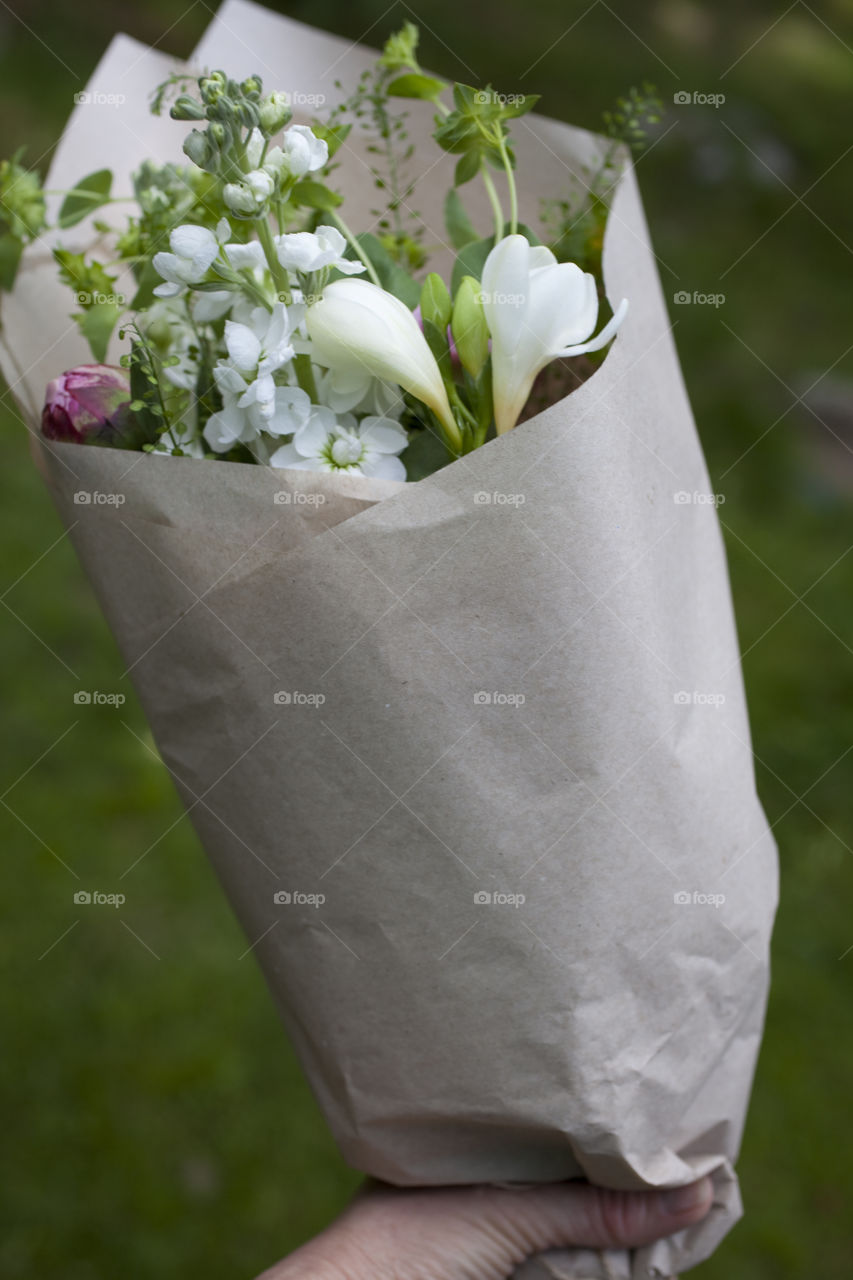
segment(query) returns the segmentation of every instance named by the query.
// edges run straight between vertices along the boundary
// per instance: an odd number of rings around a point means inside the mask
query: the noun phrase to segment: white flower
[[[320,403],[339,414],[352,410],[383,417],[399,418],[404,406],[402,396],[397,386],[379,380],[364,371],[343,372],[337,369],[328,369],[318,381]]]
[[[264,138],[259,128],[255,127],[251,130],[245,144],[245,150],[246,160],[251,169],[256,169],[259,167],[264,148]]]
[[[172,252],[158,252],[153,259],[154,268],[167,282],[157,286],[153,291],[158,297],[171,297],[183,293],[188,286],[202,281],[218,254],[220,243],[232,234],[227,222],[223,217],[218,225],[215,234],[207,228],[186,223],[174,229],[170,235],[170,245]]]
[[[365,417],[359,425],[350,414],[338,421],[332,411],[324,407],[314,407],[307,423],[295,433],[292,443],[281,446],[270,458],[271,466],[331,472],[349,472],[376,478],[402,481],[406,479],[405,467],[397,456],[407,445],[406,431],[393,420],[379,417]]]
[[[211,448],[218,452],[225,452],[238,442],[249,443],[257,438],[262,431],[270,435],[281,436],[299,431],[308,420],[311,409],[310,398],[300,387],[275,386],[272,413],[263,417],[257,404],[241,407],[239,394],[223,391],[223,409],[211,415],[204,428],[204,436]]]
[[[528,398],[536,375],[552,360],[600,349],[612,339],[627,312],[628,302],[623,299],[612,318],[595,338],[590,339],[598,319],[598,298],[594,277],[573,263],[560,263],[546,246],[531,246],[523,235],[511,235],[498,242],[487,257],[482,274],[482,300],[492,343],[491,354],[496,433],[501,434],[513,428]]]
[[[274,191],[274,178],[264,169],[255,169],[243,175],[240,181],[227,183],[223,190],[223,200],[231,211],[239,214],[250,215],[260,212]]]
[[[348,373],[369,373],[383,381],[398,384],[432,409],[445,427],[449,438],[461,448],[461,435],[453,415],[438,365],[414,316],[404,303],[378,286],[360,279],[335,280],[325,288],[322,298],[308,308],[306,319],[315,360],[326,367]]]
[[[251,240],[247,243],[230,243],[225,245],[224,250],[230,264],[236,270],[264,268],[266,264],[266,260],[261,242],[257,240]]]
[[[308,173],[324,168],[328,160],[328,147],[326,142],[318,138],[309,127],[301,125],[293,125],[284,132],[282,148],[274,148],[268,158],[268,163],[274,166],[280,165],[286,168],[293,178],[302,178]]]
[[[298,308],[287,309],[283,303],[276,303],[271,314],[262,307],[254,308],[248,325],[229,319],[225,325],[225,342],[230,360],[217,363],[214,373],[220,391],[239,395],[238,405],[242,410],[255,403],[262,418],[271,418],[275,410],[275,386],[272,375],[294,357],[294,348],[290,340],[293,327],[300,317]]]
[[[347,260],[343,255],[346,245],[345,239],[339,230],[331,226],[319,225],[314,233],[306,232],[291,233],[278,236],[275,240],[278,258],[281,265],[289,270],[307,273],[333,267],[348,275],[365,271],[364,263]]]
[[[235,292],[228,290],[213,290],[196,293],[192,306],[192,313],[196,322],[200,324],[209,323],[219,319],[230,311],[238,296]]]

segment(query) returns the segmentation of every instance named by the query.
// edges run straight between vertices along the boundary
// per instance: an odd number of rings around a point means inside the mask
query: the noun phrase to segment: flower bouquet
[[[716,1203],[702,1224],[636,1252],[553,1251],[521,1266],[520,1277],[667,1277],[706,1258],[739,1214],[735,1160],[762,1026],[776,885],[775,849],[754,790],[747,720],[720,533],[625,146],[643,130],[644,93],[628,95],[599,137],[531,113],[535,98],[443,82],[421,69],[410,23],[377,55],[239,0],[226,0],[187,67],[117,36],[75,108],[43,190],[17,157],[1,169],[2,366],[30,424],[36,459],[111,624],[168,769],[240,919],[343,1154],[357,1168],[400,1185],[578,1179],[620,1189],[676,1186],[712,1174]],[[112,207],[128,196],[134,211],[117,229]]]

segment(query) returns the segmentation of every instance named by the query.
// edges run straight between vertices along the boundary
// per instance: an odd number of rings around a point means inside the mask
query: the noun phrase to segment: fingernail
[[[696,1208],[707,1200],[708,1192],[708,1181],[705,1177],[692,1184],[662,1191],[662,1201],[665,1212],[674,1216],[684,1214]]]

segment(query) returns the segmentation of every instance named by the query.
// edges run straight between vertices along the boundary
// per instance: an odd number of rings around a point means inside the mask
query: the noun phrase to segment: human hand
[[[368,1185],[330,1227],[266,1272],[257,1280],[506,1280],[524,1259],[549,1247],[627,1248],[645,1245],[700,1221],[710,1209],[713,1194],[710,1179],[704,1178],[695,1183],[669,1191],[616,1192],[568,1182],[513,1190],[486,1186],[405,1190],[375,1183]]]

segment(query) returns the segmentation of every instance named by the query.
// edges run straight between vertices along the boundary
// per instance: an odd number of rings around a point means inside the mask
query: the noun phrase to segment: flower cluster
[[[193,124],[183,144],[188,165],[145,163],[133,181],[138,210],[117,232],[111,265],[60,248],[55,253],[61,276],[78,294],[77,320],[97,363],[50,384],[44,430],[54,438],[144,449],[150,453],[353,473],[390,480],[420,477],[515,427],[539,373],[552,361],[599,351],[613,338],[627,310],[625,300],[597,333],[602,282],[520,224],[509,123],[530,109],[537,98],[454,85],[452,107],[442,101],[445,83],[423,73],[416,59],[417,29],[409,23],[388,41],[373,78],[324,122],[293,123],[285,94],[265,93],[259,76],[238,82],[217,70],[193,82],[175,77],[157,90],[154,110],[171,100],[171,118]],[[446,201],[448,234],[459,254],[450,286],[433,272],[418,283],[410,272],[423,264],[424,251],[402,226],[380,237],[352,231],[339,212],[344,198],[329,185],[335,154],[366,114],[390,147],[405,134],[390,105],[395,99],[422,100],[435,114],[435,142],[457,157],[455,184]],[[7,200],[21,247],[45,221],[39,182],[14,161],[0,175],[18,199]],[[58,228],[69,227],[112,203],[110,172],[99,169],[67,194],[59,213]],[[485,185],[495,219],[490,235],[477,235],[457,190],[479,176]],[[120,370],[104,362],[115,327],[131,343]],[[126,304],[109,269],[118,263],[133,273],[137,289]],[[507,220],[490,169],[503,169],[509,201]],[[401,193],[391,192],[391,208],[399,209]]]

